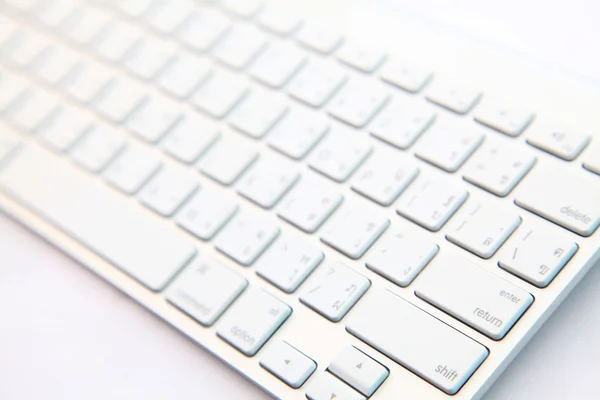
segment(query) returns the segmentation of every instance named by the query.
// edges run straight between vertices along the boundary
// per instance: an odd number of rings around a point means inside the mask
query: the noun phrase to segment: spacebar
[[[355,308],[346,327],[347,331],[442,390],[451,395],[457,392],[486,358],[489,352],[485,347],[389,291],[374,291],[367,294]]]
[[[196,251],[190,240],[154,219],[140,207],[81,172],[76,170],[67,163],[37,148],[29,147],[21,150],[0,172],[0,190],[68,235],[154,291],[160,291],[168,282],[194,255]]]

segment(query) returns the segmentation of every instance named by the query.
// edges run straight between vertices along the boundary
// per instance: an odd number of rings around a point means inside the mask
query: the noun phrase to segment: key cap
[[[72,148],[75,143],[88,131],[92,128],[92,121],[88,116],[73,108],[69,108],[61,107],[50,119],[42,128],[38,130],[37,135],[41,142],[53,150],[60,152],[65,152]]]
[[[290,307],[266,292],[255,288],[249,288],[241,297],[226,313],[217,327],[217,335],[248,357],[253,357],[287,319],[292,311]]]
[[[402,287],[408,287],[416,277],[429,263],[439,251],[439,246],[429,241],[414,237],[414,235],[401,232],[383,238],[369,254],[367,258],[366,265],[371,270]]]
[[[515,201],[517,205],[537,215],[557,224],[582,236],[592,236],[600,224],[600,189],[594,177],[573,173],[562,168],[560,169],[553,165],[549,164],[544,168],[534,169],[528,176],[525,181],[518,189]]]
[[[115,7],[121,12],[125,14],[130,17],[137,18],[143,15],[147,11],[149,7],[153,2],[153,0],[121,0],[113,2]]]
[[[393,102],[385,107],[380,114],[376,117],[371,125],[370,131],[372,135],[400,149],[408,149],[434,121],[436,116],[435,112],[430,107],[409,105],[397,102]]]
[[[93,45],[95,53],[102,57],[109,62],[118,62],[122,61],[128,52],[135,47],[143,34],[131,25],[118,21],[112,21],[106,26],[94,41]]]
[[[4,161],[9,160],[9,156],[17,149],[20,144],[17,134],[5,128],[0,131],[0,167],[3,165]]]
[[[257,153],[242,142],[230,136],[219,139],[202,159],[199,167],[202,173],[222,184],[228,186],[232,184],[255,162],[258,157]]]
[[[5,43],[19,28],[19,26],[16,21],[14,21],[7,16],[3,15],[0,18],[0,49]]]
[[[361,164],[362,164],[372,151],[372,145],[368,138],[360,135],[356,132],[340,126],[336,126],[328,134],[318,145],[309,160],[309,166],[313,169],[338,182],[345,182]]]
[[[297,39],[299,43],[313,50],[323,54],[330,54],[342,44],[343,38],[339,33],[331,29],[313,24],[304,24],[297,34]]]
[[[179,98],[187,98],[202,83],[209,77],[212,72],[210,64],[206,59],[202,59],[194,56],[189,53],[182,51],[178,51],[175,57],[157,78],[156,82],[163,90],[169,94]]]
[[[450,241],[482,258],[487,259],[491,258],[517,228],[520,224],[522,220],[519,216],[512,212],[507,211],[499,207],[473,202],[464,211],[461,216],[456,218],[454,225],[446,234],[446,238]]]
[[[212,326],[223,313],[245,289],[248,284],[247,280],[236,273],[213,257],[197,257],[175,280],[168,288],[166,296],[169,302],[206,327]]]
[[[301,387],[316,369],[316,363],[311,359],[287,343],[285,342],[280,342],[266,348],[261,357],[260,364],[263,368],[270,372],[291,387],[295,389]]]
[[[475,116],[475,120],[480,123],[496,130],[512,137],[517,137],[528,127],[535,117],[535,114],[529,111],[512,107],[503,107],[496,105],[488,105],[487,107],[479,108]]]
[[[129,146],[121,152],[105,171],[104,176],[108,183],[127,194],[131,195],[137,193],[146,182],[158,171],[161,166],[160,161],[148,151],[138,146]]]
[[[373,347],[446,393],[451,395],[457,393],[464,384],[487,357],[489,352],[486,348],[396,295],[386,290],[374,290],[365,297],[353,312],[346,326],[348,332]]]
[[[191,100],[194,105],[204,112],[216,118],[221,118],[228,114],[240,101],[248,93],[248,87],[247,83],[242,77],[234,75],[223,70],[219,70],[210,76],[192,95]]]
[[[477,152],[469,163],[464,175],[465,180],[501,197],[507,196],[531,169],[536,162],[536,157],[529,153],[520,149],[498,144],[492,144],[488,142]]]
[[[15,68],[24,69],[32,65],[37,60],[45,56],[46,50],[49,46],[49,42],[40,34],[30,31],[22,29],[13,34],[0,49],[0,58],[6,63]]]
[[[108,23],[110,19],[108,15],[92,7],[80,4],[73,11],[60,25],[61,31],[71,40],[80,45],[88,44],[94,40]]]
[[[126,121],[127,128],[137,136],[151,143],[156,143],[168,132],[174,127],[182,116],[180,105],[155,96],[143,102]]]
[[[583,167],[588,170],[599,175],[600,175],[600,144],[596,143],[595,145],[590,146],[589,150],[585,154],[584,158]],[[0,104],[0,111],[2,108]]]
[[[373,118],[389,99],[389,95],[386,89],[379,84],[375,85],[371,82],[359,80],[351,80],[339,90],[328,107],[328,113],[332,116],[355,127],[362,127]]]
[[[189,2],[161,0],[159,1],[154,1],[144,17],[145,21],[150,27],[163,34],[169,34],[175,31],[187,17],[193,9],[193,7]]]
[[[128,202],[120,195],[102,185],[45,152],[30,146],[22,151],[0,172],[0,190],[19,202],[57,228],[132,277],[151,290],[159,292],[166,284],[194,255],[196,251],[192,243],[180,235],[152,219],[135,204]]]
[[[28,87],[27,81],[19,77],[5,74],[0,74],[0,114],[11,107],[11,105],[15,104],[19,99],[26,91]]]
[[[343,86],[347,79],[345,72],[338,66],[330,62],[312,60],[307,63],[291,81],[288,85],[288,92],[290,96],[311,106],[316,107],[321,107],[336,92]]]
[[[303,179],[296,186],[286,198],[282,205],[278,214],[281,218],[294,225],[300,229],[308,233],[314,233],[337,208],[341,203],[343,198],[340,194],[336,192],[330,187],[314,181]]]
[[[290,157],[297,160],[304,158],[308,153],[325,134],[329,129],[329,125],[327,119],[322,115],[309,112],[299,108],[291,108],[276,125],[272,128],[267,140],[269,146]]]
[[[173,48],[170,44],[160,41],[152,39],[143,39],[134,46],[128,53],[123,63],[126,69],[137,77],[144,80],[152,80],[164,69],[174,56],[175,53]]]
[[[389,226],[389,220],[386,218],[365,208],[354,207],[340,214],[336,222],[322,234],[321,240],[325,243],[353,259],[359,259]]]
[[[257,27],[250,25],[234,25],[226,34],[222,39],[217,42],[211,52],[215,59],[224,64],[232,68],[240,70],[243,69],[263,51],[267,43],[264,35]]]
[[[238,193],[260,206],[267,209],[274,207],[280,200],[300,178],[300,174],[291,166],[274,159],[261,158],[241,180],[238,189]]]
[[[117,78],[110,83],[94,101],[92,106],[101,116],[114,123],[123,123],[147,98],[147,94],[144,89],[128,80],[121,78]]]
[[[34,132],[38,127],[42,126],[47,119],[53,114],[58,105],[57,98],[39,90],[29,91],[16,102],[4,115],[7,121],[23,132],[30,133]]]
[[[221,252],[244,266],[250,266],[271,244],[279,234],[279,228],[271,222],[255,214],[245,211],[241,211],[235,216],[231,222],[226,225],[216,238],[215,247]]]
[[[387,57],[385,53],[373,47],[372,44],[367,45],[363,43],[345,43],[337,53],[338,60],[362,72],[371,73],[375,71],[384,61]]]
[[[123,140],[111,127],[104,125],[93,125],[95,126],[81,138],[70,151],[71,158],[77,164],[90,172],[98,173],[104,169],[122,150],[126,146]]]
[[[184,173],[173,168],[162,168],[150,181],[142,190],[139,196],[141,202],[148,207],[165,217],[172,216],[190,197],[198,187],[196,180],[192,177]]]
[[[483,94],[479,91],[468,87],[456,87],[443,85],[439,85],[432,88],[427,94],[426,98],[430,101],[459,114],[465,114],[469,112],[481,98]]]
[[[54,28],[61,24],[65,19],[74,9],[76,5],[76,2],[69,0],[51,0],[44,6],[34,11],[36,19],[43,24],[49,27]]]
[[[108,87],[114,77],[109,70],[97,64],[84,62],[79,64],[68,76],[64,85],[62,85],[62,90],[71,98],[82,103],[87,104],[96,98],[104,89]]]
[[[388,149],[380,149],[371,157],[366,162],[359,170],[356,175],[352,184],[352,189],[359,193],[383,206],[388,206],[394,202],[405,189],[416,177],[419,171],[415,163],[407,159],[397,152],[383,151]]]
[[[327,372],[322,372],[317,378],[312,380],[310,385],[306,393],[306,397],[310,400],[329,400],[333,399],[354,400],[366,400],[366,398],[355,391],[335,377]]]
[[[171,128],[162,143],[164,150],[170,155],[182,162],[189,164],[193,163],[201,157],[206,151],[219,137],[219,128],[212,121],[194,114],[187,114],[176,122],[175,126]]]
[[[431,80],[433,76],[432,72],[430,70],[419,67],[412,66],[405,63],[393,60],[386,62],[381,72],[381,78],[387,82],[411,93],[416,93],[423,89]]]
[[[293,293],[321,262],[324,257],[323,253],[313,246],[293,236],[289,235],[280,238],[261,258],[258,263],[257,270],[257,274],[266,280],[273,284],[286,293]]]
[[[257,139],[262,137],[284,116],[287,111],[288,107],[284,99],[269,93],[258,91],[254,91],[244,98],[231,114],[229,118],[229,122],[231,126],[248,135]]]
[[[229,18],[219,11],[206,8],[206,9],[197,10],[193,11],[185,21],[181,25],[176,34],[180,40],[192,49],[199,51],[207,51],[212,48],[217,41],[228,31],[231,25]]]
[[[178,213],[175,219],[177,224],[184,229],[199,238],[206,241],[212,239],[217,232],[227,223],[236,212],[238,208],[237,204],[221,195],[210,191],[205,188],[196,192],[187,202]]]
[[[340,262],[327,262],[322,265],[314,274],[304,291],[299,298],[301,302],[326,318],[333,322],[339,322],[364,294],[370,286],[371,282],[366,278]]]
[[[520,277],[538,287],[543,288],[547,287],[578,250],[578,245],[563,234],[537,228],[526,226],[520,232],[505,248],[501,255],[499,262],[500,267]]]
[[[31,73],[38,79],[49,85],[56,85],[63,81],[75,67],[80,59],[80,56],[75,52],[65,47],[54,45],[47,52],[40,62],[36,62],[32,67]]]
[[[257,18],[259,24],[263,27],[276,34],[283,36],[288,36],[294,33],[300,26],[302,24],[297,13],[291,12],[286,6],[275,3],[276,4],[270,4],[262,9]]]
[[[225,8],[230,12],[238,16],[245,18],[250,18],[257,14],[257,13],[262,7],[262,0],[223,0],[222,3]]]
[[[249,69],[249,74],[258,81],[273,88],[280,88],[303,66],[306,61],[306,55],[297,48],[287,43],[281,42],[273,42],[257,58],[251,65]]]
[[[479,130],[475,130],[470,126],[459,124],[436,123],[426,132],[420,141],[415,152],[416,156],[448,172],[453,172],[457,171],[480,145],[484,141],[484,136]]]
[[[531,136],[527,139],[527,143],[537,148],[567,161],[571,161],[578,157],[581,152],[587,147],[591,139],[590,135],[576,131],[544,127],[532,132]]]
[[[443,181],[433,180],[422,180],[410,186],[400,198],[397,205],[397,213],[429,230],[434,232],[440,230],[443,226],[465,201],[468,196],[468,192],[461,188],[447,183]]]
[[[381,385],[389,375],[389,371],[382,365],[353,346],[348,346],[338,353],[328,366],[328,371],[335,375],[349,384],[364,395],[370,397]]]
[[[464,259],[455,256],[441,255],[436,258],[436,262],[432,263],[422,275],[415,291],[416,295],[436,307],[458,319],[496,341],[502,339],[533,302],[533,296],[528,292]]]

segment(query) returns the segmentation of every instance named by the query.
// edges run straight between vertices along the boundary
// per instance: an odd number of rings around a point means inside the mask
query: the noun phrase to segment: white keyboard
[[[517,60],[497,61],[508,56],[489,50],[487,55],[434,34],[435,47],[427,47],[429,33],[411,43],[416,26],[396,26],[389,35],[344,36],[358,11],[349,7],[343,19],[334,5],[230,0],[214,3],[155,0],[92,1],[64,0],[0,0],[0,209],[25,224],[189,336],[279,399],[472,399],[482,395],[580,279],[600,258],[600,91]],[[376,15],[370,25],[385,28],[394,15]],[[437,52],[449,62],[429,65],[427,54]],[[395,36],[408,43],[392,47]]]

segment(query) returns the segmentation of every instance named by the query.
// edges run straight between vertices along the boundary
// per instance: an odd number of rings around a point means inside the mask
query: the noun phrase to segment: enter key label
[[[494,340],[501,340],[532,303],[534,299],[530,293],[468,261],[456,256],[441,255],[431,264],[423,275],[416,290],[417,296],[436,307],[460,320]]]

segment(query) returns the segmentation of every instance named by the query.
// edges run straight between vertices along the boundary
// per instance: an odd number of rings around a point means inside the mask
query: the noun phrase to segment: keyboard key
[[[548,164],[545,168],[537,168],[531,171],[525,182],[518,189],[515,201],[517,205],[534,213],[582,236],[592,236],[600,224],[600,187],[597,183],[596,177],[579,174]]]
[[[340,262],[327,262],[320,267],[314,274],[304,291],[300,297],[300,301],[332,322],[336,322],[340,321],[362,296],[370,286],[371,282],[366,278]]]
[[[206,155],[202,158],[199,168],[203,173],[221,184],[228,186],[234,183],[255,161],[258,157],[257,153],[242,142],[233,138],[228,136],[220,139],[212,146]]]
[[[309,166],[319,172],[338,182],[345,182],[361,164],[362,164],[372,151],[372,145],[368,138],[346,128],[340,127],[335,127],[318,145],[309,160]]]
[[[261,26],[276,34],[283,36],[288,36],[294,33],[300,26],[302,24],[297,13],[291,11],[284,5],[274,3],[276,4],[270,4],[262,9],[257,18],[258,21]]]
[[[139,41],[143,34],[132,26],[126,23],[118,21],[113,21],[106,26],[94,41],[94,50],[98,55],[111,62],[120,62],[125,56]]]
[[[141,188],[161,167],[161,162],[149,151],[137,146],[129,146],[120,153],[107,169],[104,175],[105,179],[112,185],[127,194],[136,194]]]
[[[125,145],[123,139],[111,127],[103,125],[96,125],[78,141],[70,152],[72,158],[78,165],[91,172],[97,173],[101,171],[121,152]]]
[[[152,97],[139,106],[127,120],[126,123],[127,128],[137,136],[151,143],[155,143],[161,139],[182,117],[180,104],[171,102],[159,97]]]
[[[284,99],[270,93],[254,91],[244,98],[231,114],[229,118],[230,125],[244,133],[256,139],[263,137],[284,115],[287,111],[288,107]]]
[[[221,252],[244,266],[250,266],[271,244],[276,239],[280,232],[278,227],[274,224],[260,216],[246,211],[238,213],[231,222],[227,224],[217,237],[215,244],[216,248]]]
[[[380,149],[372,156],[367,161],[358,171],[352,184],[352,189],[359,193],[383,206],[388,206],[394,202],[405,189],[417,176],[419,169],[414,162],[395,151],[383,151],[387,149]]]
[[[319,114],[312,113],[298,108],[291,108],[283,117],[272,129],[267,139],[269,146],[294,159],[298,160],[304,158],[308,153],[325,134],[329,130],[329,126],[327,118]]]
[[[144,39],[135,45],[133,49],[128,54],[123,64],[126,69],[140,79],[149,80],[153,79],[164,69],[174,56],[175,52],[173,47],[168,43],[152,39]]]
[[[32,133],[46,121],[51,116],[58,106],[58,100],[53,96],[39,90],[34,91],[30,91],[19,99],[4,115],[7,121],[23,132]]]
[[[92,128],[92,121],[87,115],[73,108],[66,108],[62,107],[54,113],[50,119],[42,128],[38,130],[37,135],[41,142],[53,150],[60,152],[68,151],[86,132]]]
[[[6,15],[0,15],[0,49],[6,41],[19,29],[18,23],[10,18]]]
[[[587,147],[591,139],[590,135],[576,131],[546,128],[542,128],[532,132],[527,141],[530,145],[556,156],[567,161],[571,161],[578,157],[581,152]]]
[[[337,32],[331,29],[325,27],[312,24],[306,24],[302,26],[297,34],[297,40],[303,45],[322,54],[327,54],[331,53],[341,45],[343,41],[343,37]]]
[[[373,48],[372,43],[369,45],[346,42],[337,53],[337,58],[345,64],[355,68],[361,72],[370,73],[375,71],[384,61],[386,57],[385,53],[375,48]]]
[[[291,387],[295,389],[301,387],[314,372],[317,366],[314,361],[284,341],[267,347],[261,356],[260,365],[265,369],[271,373]]]
[[[64,85],[62,85],[62,89],[68,96],[77,101],[87,104],[97,97],[105,88],[107,88],[113,79],[112,73],[106,68],[94,63],[81,63],[69,74]]]
[[[76,2],[72,0],[51,0],[44,6],[34,10],[36,19],[43,24],[49,27],[54,28],[60,25],[65,19],[74,9],[76,5]]]
[[[184,173],[173,168],[162,168],[150,181],[142,190],[139,196],[141,202],[159,214],[166,217],[172,216],[190,197],[198,187],[196,180],[192,177]]]
[[[434,232],[440,230],[443,226],[465,201],[468,196],[468,192],[460,187],[449,184],[443,181],[435,180],[421,180],[410,186],[400,198],[397,205],[397,210],[399,214],[429,230]]]
[[[324,185],[320,183],[303,179],[296,186],[286,198],[282,205],[278,214],[280,217],[304,231],[308,233],[314,233],[324,222],[337,208],[344,198],[329,186]]]
[[[536,157],[529,153],[520,149],[503,145],[491,144],[488,142],[478,151],[469,163],[464,175],[464,179],[498,196],[503,197],[508,195],[530,170],[536,162]]]
[[[168,301],[204,326],[212,326],[223,313],[245,289],[248,285],[248,281],[217,260],[211,257],[197,257],[175,280],[169,287],[166,296]]]
[[[333,399],[354,400],[366,400],[366,398],[355,391],[338,379],[329,373],[323,371],[317,378],[312,380],[310,385],[306,393],[306,397],[310,400],[329,400]]]
[[[197,51],[207,51],[230,29],[231,23],[228,17],[216,10],[205,8],[205,9],[193,11],[189,16],[182,24],[177,31],[178,38],[189,47]]]
[[[377,244],[373,251],[370,252],[366,262],[367,267],[373,271],[400,286],[405,287],[411,284],[416,277],[429,263],[439,251],[439,246],[432,242],[415,237],[411,234],[407,234],[403,232],[399,232],[385,237]]]
[[[475,130],[470,126],[458,124],[435,123],[424,135],[417,146],[416,152],[416,156],[448,172],[454,172],[458,170],[471,155],[480,145],[484,139],[484,135],[479,130]]]
[[[382,79],[387,82],[411,93],[418,93],[432,79],[433,75],[431,71],[426,69],[408,65],[397,61],[388,61],[382,69],[381,74]]]
[[[290,307],[266,292],[255,288],[249,288],[226,313],[217,327],[217,335],[248,357],[253,357],[287,319],[292,312]]]
[[[321,107],[345,82],[347,78],[346,73],[338,66],[330,62],[310,60],[291,81],[288,85],[288,91],[290,96],[311,106],[316,107]]]
[[[260,54],[250,67],[249,74],[254,78],[262,83],[274,88],[281,88],[304,64],[306,60],[306,55],[301,51],[288,43],[280,42],[270,43],[268,48]]]
[[[465,114],[472,109],[482,96],[480,91],[467,87],[458,87],[442,85],[437,85],[428,92],[426,97],[430,101],[459,114]]]
[[[191,97],[192,103],[201,110],[216,118],[222,118],[231,111],[248,92],[248,84],[242,77],[234,75],[223,70],[219,70],[210,76],[207,81],[202,84]]]
[[[280,238],[261,258],[258,263],[257,270],[257,274],[287,293],[293,293],[315,268],[320,264],[324,257],[323,253],[315,247],[293,236],[289,235]]]
[[[156,83],[166,92],[171,95],[181,98],[186,98],[202,83],[209,77],[212,72],[211,64],[205,59],[199,58],[183,51],[178,51],[176,57],[170,62],[165,69],[157,78]]]
[[[230,12],[238,16],[245,18],[250,18],[257,14],[257,12],[261,9],[263,5],[261,0],[223,0],[222,3],[225,8]]]
[[[134,111],[147,99],[147,93],[139,86],[126,79],[121,78],[113,80],[107,88],[103,90],[99,97],[94,100],[93,106],[96,111],[103,117],[114,123],[121,123],[125,121],[133,111]]]
[[[267,209],[274,207],[279,201],[299,179],[300,175],[293,166],[281,162],[274,159],[268,159],[264,157],[259,160],[241,180],[238,186],[238,193],[260,206]]]
[[[337,221],[327,230],[321,235],[321,240],[325,243],[353,259],[359,259],[389,226],[389,220],[378,213],[373,213],[368,209],[360,207],[354,207],[338,215]]]
[[[332,360],[327,370],[349,384],[364,395],[370,397],[381,385],[389,375],[389,371],[384,366],[353,346],[348,346]]]
[[[138,205],[130,202],[117,193],[90,179],[88,175],[74,169],[62,161],[33,147],[29,147],[20,151],[0,173],[0,190],[16,200],[54,226],[138,281],[149,289],[157,292],[161,290],[172,278],[194,255],[196,251],[191,241],[148,216]]]
[[[480,257],[486,259],[491,258],[517,228],[522,221],[520,217],[514,213],[495,206],[475,202],[466,207],[460,218],[457,217],[453,226],[446,235],[447,239]]]
[[[373,118],[378,111],[383,107],[388,100],[389,95],[386,89],[378,84],[375,85],[371,82],[359,80],[352,80],[345,84],[332,100],[328,108],[329,114],[334,117],[355,127],[362,127]]]
[[[67,76],[75,67],[80,59],[80,56],[74,51],[62,46],[54,45],[47,52],[40,62],[34,63],[31,72],[36,78],[49,85],[56,85],[63,81]]]
[[[436,116],[435,112],[430,107],[409,105],[393,102],[387,106],[383,110],[374,120],[370,127],[370,131],[372,135],[400,149],[408,149],[433,122]]]
[[[88,44],[99,35],[110,19],[107,14],[92,7],[80,4],[73,11],[60,25],[60,28],[65,35],[71,40],[80,45]]]
[[[9,109],[11,105],[15,103],[26,91],[28,87],[28,83],[22,78],[15,76],[4,74],[0,74],[0,114]]]
[[[226,224],[237,211],[238,205],[218,194],[205,189],[197,191],[178,213],[175,219],[178,225],[192,234],[201,239],[207,241],[213,238],[216,233]]]
[[[165,34],[169,34],[176,30],[192,11],[193,7],[189,2],[177,1],[160,0],[158,1],[154,1],[147,12],[145,13],[144,18],[148,25],[159,32]]]
[[[211,51],[216,60],[234,69],[243,69],[265,48],[267,43],[265,35],[257,28],[251,25],[235,25],[226,34],[214,47]]]
[[[11,36],[7,42],[0,48],[0,59],[15,68],[24,69],[32,65],[37,60],[44,56],[49,46],[48,40],[42,35],[32,31],[21,29]]]
[[[346,326],[347,331],[445,392],[451,395],[457,393],[464,384],[487,357],[490,352],[483,346],[389,291],[381,290],[369,293],[354,310]]]
[[[4,128],[0,133],[0,167],[2,166],[4,161],[9,159],[9,156],[17,149],[20,144],[17,134],[9,130]]]
[[[174,127],[170,129],[166,137],[162,143],[164,150],[170,155],[182,162],[189,164],[194,163],[220,136],[218,126],[207,119],[194,114],[187,114],[178,120]]]
[[[578,245],[563,234],[551,231],[546,228],[542,229],[529,226],[524,226],[515,237],[505,248],[500,257],[499,266],[504,269],[522,278],[536,286],[542,288],[546,288],[578,250]]]
[[[530,124],[536,115],[532,112],[516,108],[508,108],[495,105],[489,105],[486,107],[478,108],[478,111],[475,116],[475,120],[480,123],[496,130],[512,137],[519,136]]]
[[[141,16],[147,11],[149,7],[153,2],[153,0],[120,0],[113,2],[115,7],[121,12],[125,14],[130,17],[136,18]]]
[[[595,145],[590,146],[589,150],[585,154],[583,163],[583,167],[588,170],[599,175],[600,175],[600,144],[596,143]],[[0,110],[2,108],[0,105]]]
[[[416,295],[436,307],[460,320],[494,340],[501,340],[533,302],[533,297],[530,293],[462,258],[440,255],[424,272],[415,291]]]

